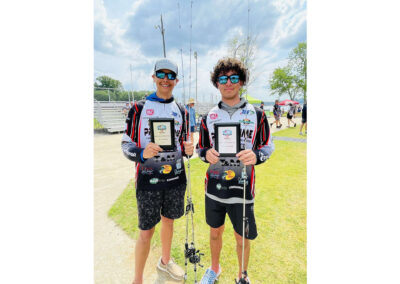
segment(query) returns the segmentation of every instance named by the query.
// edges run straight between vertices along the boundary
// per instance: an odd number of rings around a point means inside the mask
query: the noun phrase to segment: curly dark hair
[[[236,72],[240,79],[242,81],[244,85],[247,83],[247,78],[248,80],[249,73],[247,69],[241,61],[235,58],[232,58],[226,57],[219,60],[214,68],[213,72],[211,72],[211,81],[216,88],[217,88],[218,77],[230,71],[232,71]]]

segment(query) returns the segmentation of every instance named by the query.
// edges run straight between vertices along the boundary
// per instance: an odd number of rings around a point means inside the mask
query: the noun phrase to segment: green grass
[[[303,133],[303,135],[299,135],[300,127],[301,124],[300,123],[295,127],[292,126],[292,127],[280,130],[272,134],[272,136],[287,137],[295,138],[299,138],[303,139],[307,138],[307,134],[305,134],[305,129],[304,125],[302,131]]]
[[[250,266],[248,270],[252,283],[306,283],[307,278],[306,271],[306,144],[286,141],[275,141],[275,151],[270,160],[256,168],[256,191],[255,212],[258,231],[258,237],[251,244]],[[209,228],[205,221],[204,204],[204,177],[208,165],[197,159],[191,160],[191,174],[193,201],[195,205],[195,229],[196,247],[206,255],[202,259],[203,268],[198,268],[198,281],[210,263],[209,238]],[[137,238],[137,217],[135,193],[133,181],[131,181],[125,190],[109,211],[109,216],[132,238]],[[232,283],[238,269],[235,241],[232,226],[227,216],[223,241],[223,247],[220,259],[223,272],[220,277],[219,284]],[[184,265],[183,251],[184,247],[186,218],[182,217],[174,223],[174,238],[172,248],[172,255],[179,265]],[[160,248],[159,225],[157,225],[155,234],[152,241],[152,247]],[[193,267],[189,266],[189,283],[193,283]]]
[[[96,118],[94,118],[94,129],[103,129],[104,128],[103,125],[100,124]]]

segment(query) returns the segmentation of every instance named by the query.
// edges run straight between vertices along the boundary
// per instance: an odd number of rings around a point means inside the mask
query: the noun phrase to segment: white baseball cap
[[[174,62],[169,59],[165,58],[157,60],[155,64],[154,71],[155,72],[159,70],[165,69],[170,70],[173,72],[177,75],[178,75],[178,67]]]

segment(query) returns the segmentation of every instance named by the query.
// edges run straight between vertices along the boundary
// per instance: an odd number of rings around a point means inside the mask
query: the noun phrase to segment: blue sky
[[[178,0],[161,1],[139,0],[132,1],[114,0],[94,0],[94,80],[97,76],[106,75],[121,81],[127,91],[132,89],[130,68],[132,64],[133,90],[155,90],[151,76],[156,59],[163,57],[162,40],[160,31],[154,27],[160,24],[160,13],[163,17],[167,57],[176,62],[179,68],[179,78],[182,79],[182,62],[180,48],[183,52],[184,79],[186,99],[189,95],[190,54],[190,1]],[[268,81],[274,69],[286,64],[289,51],[302,41],[306,41],[306,2],[302,0],[264,1],[251,0],[249,2],[250,10],[249,33],[256,38],[255,64],[252,73],[256,77],[248,88],[250,95],[265,101],[273,101],[276,97],[271,96],[268,86]],[[235,1],[204,0],[193,1],[192,18],[192,48],[190,96],[195,97],[195,63],[193,52],[198,51],[198,78],[197,89],[199,101],[211,101],[211,96],[215,101],[220,98],[218,90],[213,87],[209,79],[211,71],[218,60],[229,54],[228,43],[233,37],[246,37],[248,28],[248,1]],[[179,101],[183,92],[183,81],[181,80],[174,91],[174,95]]]

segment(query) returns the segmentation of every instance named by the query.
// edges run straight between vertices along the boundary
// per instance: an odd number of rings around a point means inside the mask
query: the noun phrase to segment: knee
[[[173,226],[174,220],[175,219],[166,218],[168,217],[161,216],[161,221],[162,225],[169,226]]]
[[[139,239],[141,241],[145,243],[146,243],[150,242],[154,233],[154,228],[153,228],[149,230],[140,230]]]
[[[211,228],[210,233],[210,239],[213,241],[220,239],[222,236],[223,230],[224,232],[224,227],[222,226],[218,228]]]

